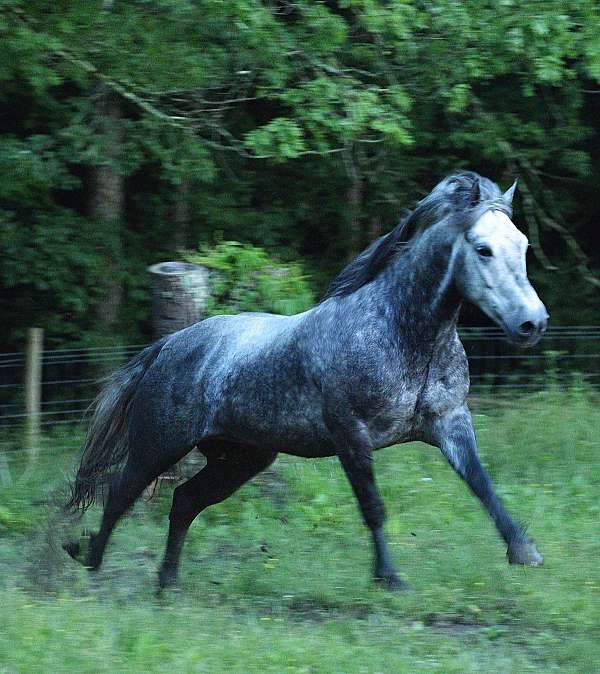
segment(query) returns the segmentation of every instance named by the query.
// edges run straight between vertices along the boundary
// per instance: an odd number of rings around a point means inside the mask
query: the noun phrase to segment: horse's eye
[[[491,249],[487,246],[483,245],[476,247],[476,252],[482,257],[492,257],[493,253]]]

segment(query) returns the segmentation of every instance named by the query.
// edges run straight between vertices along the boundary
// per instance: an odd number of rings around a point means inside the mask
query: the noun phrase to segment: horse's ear
[[[512,205],[514,194],[516,190],[518,179],[515,179],[514,183],[511,186],[503,195],[503,199],[508,205]]]
[[[470,206],[474,206],[478,204],[480,200],[481,196],[480,182],[478,177],[473,183],[471,189],[469,198],[469,202]]]

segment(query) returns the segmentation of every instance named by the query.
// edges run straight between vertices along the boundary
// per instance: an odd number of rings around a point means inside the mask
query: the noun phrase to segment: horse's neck
[[[445,339],[453,335],[457,323],[461,300],[453,283],[453,249],[452,240],[444,241],[425,232],[422,239],[410,251],[397,257],[379,278],[381,295],[391,304],[399,337],[406,343],[421,344]]]

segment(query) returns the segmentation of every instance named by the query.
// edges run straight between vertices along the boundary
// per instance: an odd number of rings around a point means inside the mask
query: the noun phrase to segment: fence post
[[[41,381],[42,365],[43,332],[41,328],[29,328],[28,334],[25,375],[25,398],[27,419],[26,428],[27,448],[31,462],[37,458],[39,452],[40,442]]]
[[[0,451],[0,482],[5,486],[9,486],[12,484],[12,480],[9,465],[4,451]]]

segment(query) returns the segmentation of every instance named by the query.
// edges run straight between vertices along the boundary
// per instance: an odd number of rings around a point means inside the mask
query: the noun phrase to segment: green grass
[[[59,543],[67,531],[55,513],[56,491],[74,460],[74,455],[53,453],[50,439],[32,476],[0,493],[0,672],[303,672],[312,673],[441,672],[600,672],[600,517],[600,447],[598,401],[583,388],[564,393],[548,392],[503,406],[503,411],[474,414],[481,454],[510,510],[528,526],[547,562],[543,568],[508,567],[504,547],[479,505],[434,448],[415,443],[378,452],[375,466],[387,507],[389,539],[398,565],[413,591],[395,596],[371,585],[371,547],[349,488],[335,460],[308,461],[283,456],[268,473],[242,489],[235,497],[201,515],[191,530],[182,560],[182,589],[155,597],[155,573],[164,547],[170,492],[166,487],[151,503],[140,503],[114,535],[101,571],[93,577],[62,554]],[[22,453],[8,453],[11,472],[18,477]],[[93,509],[83,523],[95,526],[100,512]]]

